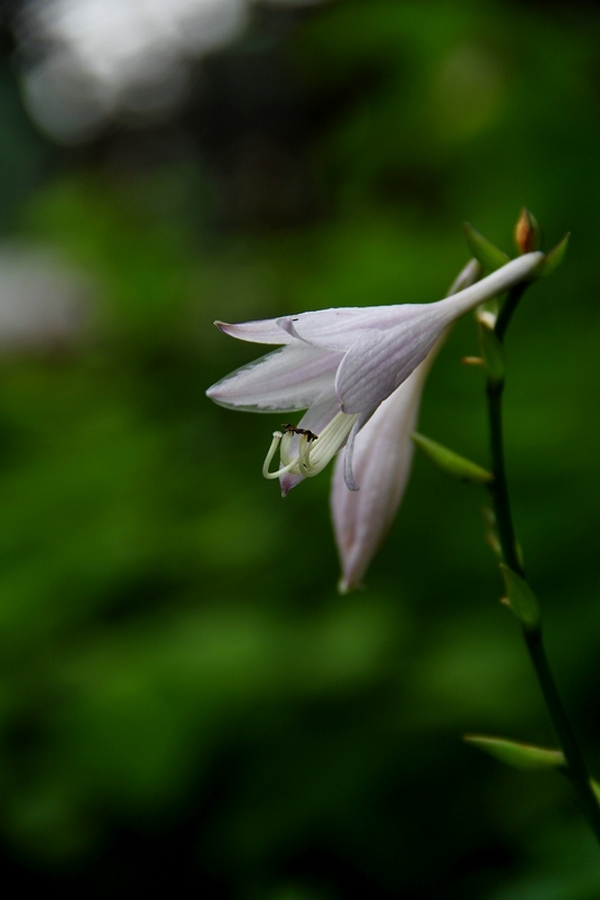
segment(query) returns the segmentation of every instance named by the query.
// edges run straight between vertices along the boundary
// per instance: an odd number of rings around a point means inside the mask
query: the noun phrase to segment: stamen
[[[269,472],[269,467],[284,436],[280,431],[273,432],[273,438],[262,468],[262,475],[267,479],[272,480],[278,478],[282,475],[293,470],[298,464],[301,458],[297,456],[286,465],[273,472]],[[300,440],[306,441],[306,437],[304,434]],[[282,451],[281,456],[284,456]]]
[[[273,434],[273,439],[263,465],[262,474],[266,479],[275,479],[289,472],[295,475],[311,477],[320,473],[344,444],[352,428],[358,419],[358,414],[350,415],[339,411],[318,436],[309,430],[286,425],[284,433],[276,430]],[[271,472],[269,468],[279,446],[280,458],[282,464],[278,470]],[[292,456],[292,441],[298,436],[296,451]]]
[[[300,447],[300,474],[310,477],[320,473],[337,452],[344,444],[354,424],[358,418],[358,414],[350,415],[339,411],[322,432],[319,437],[304,448]]]
[[[281,440],[283,436],[281,432],[275,431],[272,436],[272,441],[262,467],[262,473],[263,477],[270,479],[278,477],[278,473],[271,473],[268,471],[272,460],[279,446]]]
[[[273,434],[271,445],[265,458],[262,469],[262,475],[267,479],[274,479],[279,477],[280,475],[289,470],[289,467],[281,468],[274,472],[269,472],[269,467],[276,453],[283,436],[281,432],[275,431]],[[296,460],[292,463],[295,464]]]

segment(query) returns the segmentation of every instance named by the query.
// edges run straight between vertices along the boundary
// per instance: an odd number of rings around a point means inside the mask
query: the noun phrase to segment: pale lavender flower
[[[348,490],[344,480],[345,449],[341,451],[335,462],[330,500],[332,518],[342,571],[338,587],[343,594],[359,585],[366,571],[392,524],[403,496],[410,472],[414,447],[411,436],[415,428],[423,386],[432,363],[445,338],[444,332],[427,356],[401,385],[382,403],[356,437],[353,466],[355,479],[360,486],[359,492]],[[474,283],[480,275],[480,265],[472,259],[458,276],[448,292],[449,296]]]
[[[305,477],[317,475],[342,447],[346,445],[344,479],[349,490],[359,489],[353,474],[353,450],[355,437],[379,407],[410,375],[425,358],[448,325],[461,315],[529,278],[544,256],[534,251],[511,261],[479,282],[447,298],[431,304],[408,304],[359,308],[337,308],[233,325],[216,323],[224,332],[238,339],[282,347],[229,375],[206,392],[218,404],[236,409],[259,412],[286,412],[303,409],[307,410],[295,429],[275,433],[262,471],[267,478],[279,478],[283,494]],[[281,466],[273,472],[268,468],[279,447]]]

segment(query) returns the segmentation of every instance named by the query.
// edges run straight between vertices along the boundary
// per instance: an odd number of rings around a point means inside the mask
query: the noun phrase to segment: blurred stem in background
[[[567,773],[577,793],[582,811],[596,838],[600,844],[600,810],[591,786],[588,770],[557,689],[544,647],[541,620],[535,599],[530,595],[536,608],[533,616],[520,614],[509,600],[509,604],[520,620],[525,643],[536,673],[553,726],[567,763]],[[504,563],[521,580],[525,581],[525,574],[515,535],[504,458],[502,400],[505,380],[503,370],[488,374],[487,385],[487,400],[491,447],[493,479],[489,486],[498,538]],[[494,331],[501,355],[506,331],[514,313],[528,285],[524,282],[510,291],[497,318]]]

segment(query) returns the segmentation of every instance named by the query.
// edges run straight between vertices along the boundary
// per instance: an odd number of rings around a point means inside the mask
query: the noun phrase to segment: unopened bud
[[[541,244],[541,231],[537,220],[527,208],[523,208],[515,227],[514,236],[515,242],[521,254],[525,254],[539,249]]]

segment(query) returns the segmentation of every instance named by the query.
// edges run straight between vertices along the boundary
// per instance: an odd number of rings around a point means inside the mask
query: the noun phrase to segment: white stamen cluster
[[[318,436],[313,435],[311,431],[298,433],[292,428],[283,433],[279,431],[273,432],[273,438],[262,468],[262,475],[268,479],[275,479],[286,473],[308,477],[315,476],[321,472],[344,444],[355,422],[359,418],[358,414],[349,415],[339,411]],[[281,465],[278,470],[272,472],[268,469],[279,447]]]

